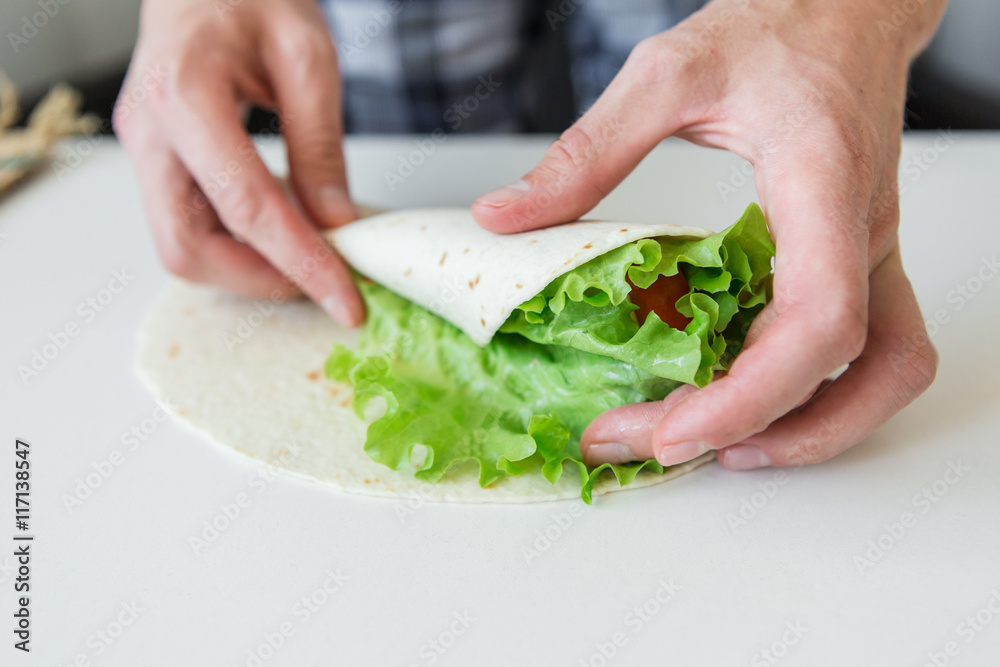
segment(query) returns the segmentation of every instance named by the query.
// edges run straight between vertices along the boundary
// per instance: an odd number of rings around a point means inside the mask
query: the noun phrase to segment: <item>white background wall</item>
[[[136,36],[140,0],[0,0],[0,65],[27,95],[37,94],[57,80],[97,77],[121,68],[127,60]],[[1000,100],[1000,40],[996,36],[1000,28],[1000,0],[952,0],[944,23],[930,54],[943,71]],[[42,6],[58,9],[26,44],[20,46],[16,53],[8,33],[20,34],[25,20],[42,11]]]
[[[121,68],[128,60],[137,32],[140,0],[0,0],[0,66],[28,97],[43,91],[59,80],[96,78]],[[9,33],[21,36],[26,17],[30,22],[35,15],[43,12],[43,7],[48,7],[51,17],[46,16],[46,22],[26,44],[19,44],[16,52]]]

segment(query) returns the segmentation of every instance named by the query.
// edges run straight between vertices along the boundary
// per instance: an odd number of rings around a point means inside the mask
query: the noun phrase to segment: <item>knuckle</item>
[[[111,118],[113,130],[117,136],[126,141],[131,135],[131,131],[132,123],[128,122],[131,110],[122,100],[120,95],[113,106]]]
[[[333,129],[323,127],[304,133],[308,140],[304,141],[288,141],[289,158],[293,166],[312,174],[322,175],[345,172],[346,167],[341,148],[341,138]]]
[[[254,188],[242,188],[233,186],[222,191],[218,196],[217,206],[225,226],[236,236],[249,239],[258,239],[265,238],[271,234],[275,221],[265,198]]]
[[[564,188],[573,184],[592,190],[601,198],[609,195],[609,189],[602,181],[599,171],[595,168],[603,155],[609,150],[615,128],[589,127],[581,122],[567,129],[550,147],[538,170],[546,175],[541,180],[546,183],[552,194],[556,194]]]
[[[626,61],[623,70],[634,84],[643,87],[661,86],[675,76],[677,59],[668,57],[662,42],[654,37],[642,40],[634,47]]]
[[[178,106],[185,109],[197,109],[196,93],[199,91],[204,74],[203,66],[194,63],[192,58],[185,56],[176,63],[168,80],[166,86],[162,87],[164,94],[158,98],[168,106]]]
[[[827,441],[818,436],[809,436],[797,440],[788,447],[780,452],[775,462],[782,466],[809,465],[823,462],[832,457],[831,449],[827,445]]]
[[[883,230],[890,235],[894,234],[898,229],[900,217],[899,188],[894,174],[891,180],[887,181],[883,187],[879,189],[870,206],[869,217],[875,227]]]
[[[147,99],[154,100],[160,92],[156,74],[147,74],[142,71],[136,74],[130,73],[126,76],[121,86],[112,108],[111,121],[114,132],[121,138],[126,141],[132,138],[137,132],[137,128],[142,125],[141,118],[146,117]]]
[[[163,264],[170,273],[181,278],[192,281],[198,281],[200,276],[200,262],[191,245],[180,238],[176,237],[157,244],[157,250]]]
[[[707,43],[702,33],[693,34],[687,29],[667,37],[663,35],[654,36],[639,42],[630,54],[622,70],[626,85],[656,104],[664,104],[669,98],[664,94],[685,96],[684,104],[679,106],[670,104],[671,113],[676,114],[680,123],[686,126],[712,112],[713,105],[727,85],[727,67],[719,62],[718,50]]]
[[[172,113],[178,110],[199,111],[202,92],[208,78],[221,54],[206,51],[204,47],[196,44],[210,44],[218,41],[218,37],[212,38],[207,36],[200,38],[192,38],[193,41],[181,49],[179,53],[170,57],[169,64],[164,67],[166,71],[162,84],[154,87],[150,92],[150,99],[155,110],[161,113]]]
[[[935,379],[939,363],[938,353],[925,333],[921,333],[917,339],[904,342],[902,351],[893,355],[891,362],[895,382],[893,386],[898,407],[902,408],[929,388]]]
[[[778,465],[786,466],[815,464],[828,460],[843,449],[843,441],[846,424],[840,419],[836,417],[822,417],[814,424],[810,432],[794,440],[786,447],[778,448],[773,458]]]
[[[183,205],[170,217],[165,217],[159,213],[151,214],[154,230],[157,251],[163,264],[170,273],[178,277],[195,282],[200,282],[204,279],[203,246],[202,237],[205,229],[192,219]]]
[[[813,322],[824,337],[831,357],[837,365],[855,360],[861,355],[867,342],[868,330],[868,315],[854,303],[845,299],[840,299],[823,308]]]
[[[327,78],[333,73],[336,60],[336,53],[328,33],[317,29],[309,23],[301,25],[300,29],[281,32],[278,37],[278,50],[290,67],[296,79],[300,81]]]
[[[589,133],[578,124],[567,129],[552,145],[549,151],[554,163],[568,170],[586,169],[594,156],[596,147]]]
[[[868,223],[868,239],[870,249],[874,251],[890,251],[897,243],[900,219],[900,213],[898,189],[896,183],[892,181],[881,188],[873,199],[869,208]]]
[[[739,416],[733,415],[726,419],[718,422],[715,427],[718,434],[713,440],[716,444],[723,444],[737,442],[744,439],[750,435],[762,432],[773,422],[776,416],[768,405],[756,399],[753,404],[753,408],[742,412]],[[758,396],[757,379],[752,376],[741,373],[731,373],[717,381],[728,383],[734,395],[751,396]]]

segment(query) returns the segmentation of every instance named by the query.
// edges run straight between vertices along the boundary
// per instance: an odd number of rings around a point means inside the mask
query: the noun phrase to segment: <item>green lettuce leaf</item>
[[[420,448],[425,453],[414,474],[419,479],[435,483],[454,466],[469,462],[478,466],[479,482],[484,487],[503,477],[539,473],[555,484],[567,463],[579,473],[582,498],[589,504],[594,482],[607,469],[624,485],[631,483],[640,470],[664,471],[656,461],[587,468],[578,449],[582,431],[600,412],[629,403],[661,399],[684,382],[704,384],[737,353],[750,322],[767,300],[774,248],[759,208],[752,204],[739,222],[720,234],[701,240],[641,240],[601,256],[552,282],[543,292],[521,306],[488,345],[481,348],[450,323],[373,282],[362,279],[359,286],[368,308],[368,319],[355,351],[337,344],[324,367],[328,378],[353,385],[355,413],[370,420],[364,450],[376,461],[398,471],[410,468]],[[684,332],[671,329],[652,314],[640,328],[632,318],[625,275],[640,287],[683,270],[693,291],[678,302],[678,308],[694,319]]]
[[[521,305],[501,328],[502,333],[517,333],[537,343],[565,346],[625,361],[656,376],[702,386],[709,382],[715,370],[725,370],[739,349],[752,320],[769,298],[771,283],[771,260],[775,252],[761,209],[752,203],[733,227],[705,239],[644,239],[611,251],[554,280],[540,294]],[[693,291],[676,302],[679,312],[693,319],[683,331],[672,328],[651,312],[640,327],[632,313],[638,308],[626,300],[631,289],[625,277],[638,287],[647,288],[661,276],[670,276],[682,273]]]

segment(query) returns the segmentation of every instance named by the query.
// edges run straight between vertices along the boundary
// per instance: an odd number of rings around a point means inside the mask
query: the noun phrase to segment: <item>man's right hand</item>
[[[328,248],[317,229],[339,226],[358,217],[348,194],[341,140],[340,83],[335,49],[315,0],[145,0],[143,7],[139,40],[115,110],[114,128],[135,164],[158,252],[170,272],[192,281],[210,283],[253,297],[288,298],[304,291],[342,325],[355,327],[364,320],[364,305],[342,260]],[[241,110],[252,104],[277,109],[288,150],[291,184],[302,209],[293,203],[259,157],[241,122]]]

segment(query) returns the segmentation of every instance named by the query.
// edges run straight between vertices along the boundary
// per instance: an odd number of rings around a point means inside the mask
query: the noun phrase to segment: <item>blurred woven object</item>
[[[24,128],[13,129],[20,115],[17,90],[4,73],[0,70],[0,193],[5,190],[28,173],[44,159],[53,145],[62,138],[77,134],[91,134],[98,129],[99,119],[92,115],[80,115],[82,96],[65,84],[57,84],[38,104],[30,115]]]

